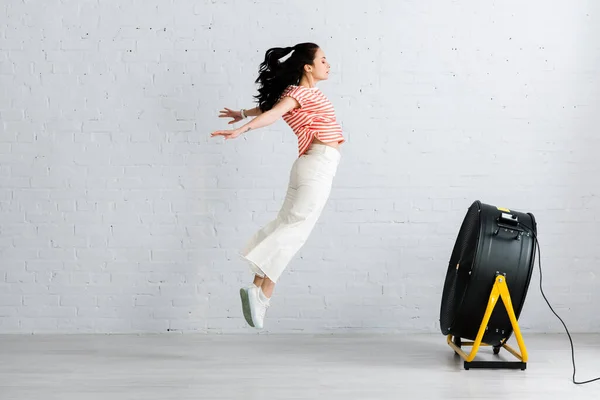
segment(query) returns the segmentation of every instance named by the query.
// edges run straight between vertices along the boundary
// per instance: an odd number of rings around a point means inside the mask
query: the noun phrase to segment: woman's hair
[[[303,74],[303,69],[306,64],[312,65],[317,50],[319,46],[313,43],[301,43],[291,47],[282,48],[277,47],[267,50],[264,61],[260,64],[259,75],[255,82],[260,85],[258,89],[259,94],[254,97],[258,100],[258,104],[261,111],[268,111],[274,106],[285,89],[289,85],[297,85],[301,79]],[[291,56],[286,60],[282,62],[279,60],[287,55],[292,52]]]

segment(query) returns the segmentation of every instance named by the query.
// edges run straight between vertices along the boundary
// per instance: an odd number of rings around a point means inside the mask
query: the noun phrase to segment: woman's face
[[[312,75],[315,80],[324,80],[328,79],[330,68],[330,66],[322,49],[318,48],[315,54],[315,57],[313,61],[313,65],[311,67],[311,71],[310,71]]]

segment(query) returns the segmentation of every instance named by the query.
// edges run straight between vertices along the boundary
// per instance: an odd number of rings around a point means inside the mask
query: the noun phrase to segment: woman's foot
[[[270,299],[266,297],[260,288],[253,285],[248,288],[242,288],[240,292],[241,293],[244,316],[249,325],[258,329],[262,329],[264,325],[264,320],[267,308],[270,306]]]
[[[254,288],[258,288],[253,284],[248,287],[244,287],[240,289],[240,294],[242,305],[242,309],[244,317],[247,323],[252,327],[254,327],[254,324],[252,318],[250,302],[249,297],[249,291]]]
[[[245,320],[252,327],[262,329],[264,325],[264,319],[266,314],[266,310],[270,305],[270,298],[266,297],[261,288],[253,284],[248,287],[244,287],[240,289],[240,295],[242,303],[242,309]]]

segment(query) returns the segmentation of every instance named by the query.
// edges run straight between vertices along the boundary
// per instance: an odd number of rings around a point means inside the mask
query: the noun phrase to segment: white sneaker
[[[247,293],[250,313],[252,324],[252,326],[258,329],[263,329],[265,315],[270,302],[264,302],[260,300],[259,293],[260,288],[256,287],[250,287]]]
[[[250,304],[249,297],[249,290],[256,287],[254,284],[249,287],[244,287],[240,289],[240,295],[242,303],[242,309],[244,317],[247,323],[252,327],[254,327],[254,323],[253,323]]]

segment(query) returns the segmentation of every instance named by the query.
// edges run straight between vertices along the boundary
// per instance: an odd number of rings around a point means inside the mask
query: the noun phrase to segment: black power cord
[[[541,253],[538,239],[533,229],[525,224],[518,222],[518,224],[527,229],[533,236],[535,240],[537,245],[538,259],[538,263],[540,275],[540,290],[543,297],[550,309],[563,325],[568,336],[570,342],[573,368],[573,375],[572,379],[574,384],[584,384],[589,383],[600,380],[600,377],[586,381],[580,382],[575,381],[575,377],[576,371],[574,353],[573,341],[565,323],[564,322],[553,309],[545,295],[542,288],[542,280],[541,257]]]

